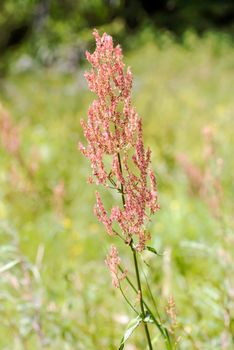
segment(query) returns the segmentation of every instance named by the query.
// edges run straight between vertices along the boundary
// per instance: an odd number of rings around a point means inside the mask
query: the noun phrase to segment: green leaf
[[[121,343],[119,349],[119,350],[123,350],[125,345],[125,343],[129,338],[134,331],[139,325],[142,322],[142,318],[138,315],[137,317],[130,322],[128,327],[122,339],[121,338]]]
[[[151,313],[147,310],[145,314],[144,322],[147,323],[154,323],[154,322],[151,316]]]
[[[10,269],[16,265],[21,261],[19,259],[17,260],[12,261],[1,267],[0,268],[0,273],[4,272]]]
[[[160,254],[155,250],[156,249],[150,246],[146,246],[146,249],[151,252],[159,256],[163,256],[163,254]]]

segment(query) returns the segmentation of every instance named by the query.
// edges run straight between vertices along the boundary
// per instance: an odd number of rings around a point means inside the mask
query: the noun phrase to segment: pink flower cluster
[[[10,117],[10,116],[7,111],[3,108],[1,104],[0,105],[0,142],[5,150],[10,154],[14,154],[18,153],[20,146],[20,141],[18,129],[14,126]]]
[[[122,196],[123,205],[113,206],[109,215],[105,209],[99,194],[96,195],[97,200],[95,208],[95,212],[98,218],[105,226],[110,235],[117,234],[113,227],[117,222],[127,243],[134,242],[136,249],[142,251],[150,237],[145,228],[151,214],[155,213],[158,208],[157,199],[156,179],[151,166],[151,151],[143,146],[142,121],[133,107],[131,99],[132,75],[129,67],[125,72],[122,53],[120,46],[113,47],[112,37],[104,33],[101,38],[95,29],[94,34],[96,41],[96,49],[92,55],[87,51],[86,56],[92,67],[91,71],[85,73],[90,90],[98,96],[93,102],[88,111],[88,121],[80,121],[88,144],[86,148],[80,143],[80,150],[91,162],[93,176],[91,182],[95,179],[96,183],[115,189]]]
[[[118,254],[118,252],[115,246],[112,245],[110,251],[109,255],[107,255],[105,262],[109,269],[111,273],[112,279],[112,283],[114,287],[119,288],[119,281],[125,278],[126,276],[127,271],[124,271],[120,276],[118,267],[119,267],[121,260]]]

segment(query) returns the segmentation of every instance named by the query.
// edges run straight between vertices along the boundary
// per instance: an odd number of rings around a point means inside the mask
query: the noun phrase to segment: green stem
[[[160,332],[164,339],[168,350],[173,350],[172,345],[171,343],[169,334],[167,330],[164,326],[162,326],[160,322],[156,319],[147,303],[144,300],[144,298],[142,298],[142,301],[145,307],[149,313],[154,323]],[[138,291],[137,289],[131,281],[127,275],[125,278],[128,283],[135,292],[137,295]],[[124,271],[120,265],[119,268],[122,273],[124,272]]]
[[[130,246],[131,247],[133,254],[134,263],[137,281],[138,289],[140,293],[140,303],[141,311],[143,319],[144,320],[145,318],[145,311],[142,296],[142,291],[140,277],[138,265],[136,252],[134,248],[133,249],[132,240]],[[147,323],[145,321],[143,321],[144,327],[147,340],[149,348],[149,350],[153,350],[149,331]],[[125,204],[124,187],[122,183],[121,184],[121,191],[123,207],[125,208]],[[121,160],[120,154],[119,153],[117,154],[118,158],[119,166],[121,174],[123,174]]]
[[[121,182],[121,189],[122,199],[123,207],[125,207],[125,203],[124,190],[123,184]],[[121,174],[123,174],[121,160],[119,152],[118,154],[118,160]]]
[[[143,273],[146,283],[147,288],[149,292],[151,300],[152,300],[154,307],[156,311],[157,316],[160,322],[161,322],[161,318],[157,307],[156,302],[155,300],[149,284],[146,274],[144,271],[144,269],[141,265],[141,269]]]
[[[120,288],[121,293],[129,306],[130,306],[133,311],[138,315],[138,312],[137,311],[128,299],[124,293],[122,288],[120,284],[119,286],[119,290]]]
[[[143,318],[143,323],[149,347],[150,350],[153,350],[149,331],[147,323],[144,321],[146,316],[145,313],[144,305],[142,295],[142,290],[140,277],[138,264],[136,252],[131,243],[131,247],[133,254],[134,263],[136,275],[137,281],[138,290],[140,293],[140,303],[141,311]]]

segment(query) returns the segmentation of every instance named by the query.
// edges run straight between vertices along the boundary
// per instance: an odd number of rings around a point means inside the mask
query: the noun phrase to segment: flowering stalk
[[[3,107],[0,102],[0,146],[10,155],[15,158],[25,172],[28,178],[31,182],[35,172],[36,172],[38,165],[37,159],[34,154],[29,167],[24,158],[22,154],[21,139],[20,131],[18,127],[14,125],[10,115]]]
[[[118,236],[130,247],[133,255],[141,313],[149,349],[153,349],[147,324],[145,308],[138,264],[137,255],[145,249],[150,236],[146,229],[150,216],[158,210],[156,180],[151,164],[151,150],[145,148],[143,143],[142,122],[132,105],[131,97],[132,79],[130,68],[125,73],[122,53],[120,46],[113,47],[112,37],[104,33],[101,38],[96,30],[93,33],[96,40],[96,49],[92,55],[87,51],[86,56],[92,67],[91,71],[85,73],[90,90],[98,96],[90,106],[88,113],[88,121],[80,120],[87,142],[87,146],[79,145],[81,152],[91,161],[92,175],[89,179],[90,183],[95,182],[99,185],[115,190],[121,196],[122,204],[113,206],[108,214],[105,208],[100,195],[96,192],[96,204],[94,210],[98,220],[102,222],[110,236]],[[112,246],[110,255],[105,259],[112,276],[112,282],[115,287],[119,287],[122,279],[126,277],[126,270],[119,274],[120,259],[116,248]],[[168,338],[163,330],[164,339]]]

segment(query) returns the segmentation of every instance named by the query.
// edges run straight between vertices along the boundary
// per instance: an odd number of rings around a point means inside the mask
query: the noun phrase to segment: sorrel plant
[[[132,74],[130,68],[125,71],[121,49],[119,45],[114,48],[112,37],[104,33],[101,38],[96,30],[93,33],[96,40],[96,48],[93,54],[86,52],[86,57],[92,67],[91,71],[84,73],[90,90],[98,96],[89,107],[87,123],[83,119],[81,123],[88,146],[80,145],[80,149],[84,156],[90,160],[93,175],[89,177],[89,182],[104,186],[108,190],[117,191],[121,201],[112,206],[109,215],[103,204],[100,194],[96,191],[96,204],[94,210],[97,217],[104,225],[108,234],[114,238],[118,238],[129,247],[132,255],[136,279],[136,287],[130,279],[126,270],[121,267],[121,261],[116,247],[112,244],[110,252],[106,259],[106,263],[110,270],[114,287],[119,288],[127,302],[137,314],[136,322],[123,338],[119,349],[123,349],[125,342],[133,330],[141,323],[143,324],[146,338],[149,349],[153,349],[149,328],[149,323],[155,324],[164,339],[167,349],[172,349],[172,345],[167,327],[163,324],[157,311],[153,312],[146,302],[143,293],[138,257],[146,249],[156,252],[153,248],[147,245],[150,239],[150,235],[147,228],[151,215],[156,213],[158,209],[156,178],[151,165],[151,152],[149,148],[145,149],[142,132],[142,121],[132,105],[131,97],[132,81]],[[140,311],[138,312],[123,292],[121,285],[124,278],[138,296]]]

